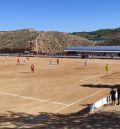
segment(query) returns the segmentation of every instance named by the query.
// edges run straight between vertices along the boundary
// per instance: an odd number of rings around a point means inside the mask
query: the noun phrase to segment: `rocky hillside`
[[[63,52],[64,48],[64,47],[69,46],[89,45],[90,45],[94,44],[90,41],[84,38],[82,38],[79,36],[66,33],[60,32],[47,32],[37,31],[29,29],[24,30],[10,31],[0,31],[0,52],[24,52],[26,50],[30,50],[30,43],[32,43],[35,45],[34,46],[33,50],[38,50],[40,54],[41,53],[58,53]],[[36,46],[36,42],[37,42],[37,46]],[[36,49],[35,47],[36,47],[38,48]]]
[[[88,45],[92,45],[93,43],[85,39],[78,36],[74,36],[70,34],[61,32],[41,32],[38,37],[39,51],[49,53],[57,53],[61,52],[59,53],[63,52],[63,51],[66,46],[77,46],[84,45],[82,46]]]
[[[29,41],[31,41],[35,39],[35,36],[37,36],[38,32],[34,31],[24,30],[20,30],[16,31],[3,31],[5,32],[1,31],[0,34],[0,51],[3,52],[14,52],[19,51],[17,52],[22,51],[23,51],[27,49],[29,49]]]

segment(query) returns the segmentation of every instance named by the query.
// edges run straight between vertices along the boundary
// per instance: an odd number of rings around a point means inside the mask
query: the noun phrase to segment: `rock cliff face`
[[[80,37],[80,36],[68,34],[69,33],[59,32],[45,32],[26,29],[26,30],[8,31],[1,31],[0,34],[0,51],[3,52],[24,52],[25,50],[34,51],[38,51],[40,53],[62,53],[65,47],[68,46],[78,46],[82,45],[83,46],[88,45],[92,45],[93,43],[85,39]]]

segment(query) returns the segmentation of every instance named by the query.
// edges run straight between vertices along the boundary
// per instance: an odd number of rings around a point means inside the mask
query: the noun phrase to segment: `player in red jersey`
[[[32,63],[31,66],[31,72],[34,73],[35,67]]]

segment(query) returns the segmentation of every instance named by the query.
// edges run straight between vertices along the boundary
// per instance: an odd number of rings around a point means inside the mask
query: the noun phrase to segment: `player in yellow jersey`
[[[106,64],[105,67],[106,74],[108,74],[109,70],[109,64]]]

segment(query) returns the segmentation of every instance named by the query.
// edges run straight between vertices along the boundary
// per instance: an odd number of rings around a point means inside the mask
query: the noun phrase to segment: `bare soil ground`
[[[85,108],[89,105],[108,95],[111,87],[120,83],[120,60],[94,59],[87,59],[87,67],[84,66],[85,59],[68,59],[60,58],[60,64],[56,65],[56,59],[52,59],[52,64],[50,65],[49,63],[51,59],[49,58],[31,58],[25,65],[21,56],[20,60],[21,64],[18,64],[17,61],[18,57],[0,57],[0,113],[15,112],[20,112],[30,114],[39,114],[40,112],[51,113],[58,113],[62,114],[73,113],[77,112]],[[106,75],[104,66],[108,63],[110,67],[109,75]],[[33,63],[35,66],[35,72],[31,73],[30,65]]]
[[[81,128],[80,120],[84,121],[88,118],[81,118],[80,111],[84,110],[86,107],[104,97],[108,95],[111,87],[117,85],[119,85],[120,81],[120,61],[116,60],[88,59],[86,68],[84,65],[86,59],[68,59],[60,58],[60,64],[56,65],[56,59],[52,59],[52,64],[50,64],[50,58],[33,58],[31,57],[29,61],[24,65],[24,58],[21,56],[19,65],[17,62],[18,57],[0,57],[0,128],[12,128],[16,129],[21,128],[51,128],[66,128],[66,129],[70,127],[75,128]],[[108,75],[107,76],[105,70],[104,66],[108,63],[110,68]],[[32,73],[30,68],[31,64],[35,64],[35,71],[36,72]]]

